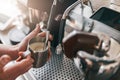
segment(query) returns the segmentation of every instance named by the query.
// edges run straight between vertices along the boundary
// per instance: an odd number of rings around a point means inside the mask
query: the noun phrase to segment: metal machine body
[[[71,0],[71,4],[67,4],[67,0],[55,0],[53,1],[57,1],[55,6],[54,4],[51,9],[52,13],[52,20],[48,28],[49,31],[50,29],[50,33],[53,35],[54,39],[52,43],[53,45],[51,46],[56,47],[58,44],[58,49],[59,47],[58,43],[59,45],[60,43],[60,49],[61,47],[64,48],[59,50],[63,50],[66,57],[73,61],[80,72],[82,77],[82,80],[110,80],[112,76],[114,76],[117,72],[119,68],[119,49],[119,43],[118,43],[120,39],[119,40],[120,33],[119,31],[114,29],[103,23],[92,19],[89,17],[91,16],[93,11],[92,10],[88,5],[84,5],[82,2],[82,0]],[[59,14],[63,14],[62,20],[60,20],[61,18],[57,21],[56,20],[56,16]],[[107,39],[107,41],[105,37],[101,38],[98,35],[102,33],[106,35],[110,38]],[[116,47],[116,51],[113,50],[113,46]],[[67,7],[71,5],[71,6],[73,8]],[[76,31],[75,33],[71,33],[74,31]],[[116,54],[113,56],[112,57],[113,54],[112,53]],[[61,6],[63,4],[66,6]],[[72,46],[69,45],[73,44],[72,45]],[[89,48],[90,50],[90,51],[88,50]],[[66,8],[66,12],[65,10]],[[64,15],[63,13],[64,11]],[[88,14],[89,12],[89,16]],[[107,42],[107,46],[106,44]],[[94,79],[93,77],[94,75]]]
[[[91,18],[88,18],[84,16],[84,22],[86,26],[85,27],[83,31],[82,29],[81,23],[82,25],[81,19],[81,15],[74,12],[73,12],[74,10],[69,13],[69,17],[66,21],[66,23],[64,29],[64,35],[62,43],[64,52],[65,52],[65,55],[73,61],[78,69],[83,75],[81,76],[84,76],[84,80],[112,80],[113,78],[114,75],[115,77],[118,73],[116,72],[119,72],[120,62],[119,57],[120,59],[120,54],[119,52],[120,48],[119,40],[120,32],[116,25],[113,24],[117,23],[113,21],[118,20],[119,17],[118,16],[117,18],[113,16],[112,20],[108,19],[110,21],[111,25],[104,23],[106,19],[111,17],[109,16],[110,17],[100,18],[105,20],[102,22],[97,19],[92,18],[95,14],[92,15]],[[89,47],[90,45],[86,45],[85,49],[83,45],[81,45],[82,41],[86,43],[87,44],[97,41],[98,41],[97,45],[99,48],[97,46],[97,51],[95,45],[92,44],[95,48],[92,48],[93,52],[92,53],[87,50],[91,49],[91,47]],[[110,11],[106,11],[106,10],[106,8],[104,13],[104,14],[102,14],[98,11],[99,12],[95,12],[100,14],[95,17],[97,18],[101,16],[105,16],[105,13]],[[92,41],[91,38],[88,37],[94,33],[95,35],[96,33],[97,40],[94,39],[96,37],[92,38],[92,39],[96,40],[94,41]],[[116,13],[111,15],[119,14],[117,15],[119,16],[120,13],[110,9],[107,9],[111,11],[111,13],[115,13],[114,12]],[[80,35],[82,35],[82,31],[84,34],[88,33],[88,34],[85,39]],[[117,80],[119,80],[119,78],[114,78]],[[91,27],[91,29],[93,30],[89,31]],[[106,47],[104,44],[107,44]],[[119,22],[117,25],[119,26]],[[75,32],[76,30],[76,34],[75,36]],[[102,36],[99,35],[103,34],[102,35]],[[77,36],[78,34],[79,36],[79,37]],[[100,43],[101,43],[103,44],[99,44]],[[115,50],[113,49],[116,48]],[[108,15],[110,15],[109,13]],[[91,26],[92,24],[92,28]]]

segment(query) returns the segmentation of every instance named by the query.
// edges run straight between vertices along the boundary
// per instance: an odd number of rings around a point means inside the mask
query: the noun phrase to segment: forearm
[[[18,56],[18,49],[17,45],[13,46],[0,44],[0,56],[5,54],[9,55],[12,59],[16,59]]]

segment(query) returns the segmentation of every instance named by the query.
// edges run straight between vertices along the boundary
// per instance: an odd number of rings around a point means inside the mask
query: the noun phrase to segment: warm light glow
[[[1,13],[5,15],[7,15],[11,17],[12,16],[16,16],[14,15],[20,14],[20,12],[18,8],[17,8],[15,4],[16,4],[16,0],[0,0],[0,13]]]

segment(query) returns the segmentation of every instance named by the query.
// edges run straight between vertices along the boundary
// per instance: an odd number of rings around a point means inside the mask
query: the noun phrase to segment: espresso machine
[[[59,28],[62,15],[66,8],[75,2],[77,0],[69,0],[71,1],[65,0],[28,0],[27,5],[29,9],[29,12],[30,22],[36,24],[40,23],[40,21],[42,21],[41,17],[43,16],[42,13],[46,12],[50,19],[47,18],[44,22],[46,25],[47,23],[47,27],[50,32],[53,36],[54,38],[52,42],[51,42],[53,47],[56,47],[58,43],[58,40]]]
[[[120,66],[118,57],[119,57],[119,49],[117,49],[119,46],[119,38],[118,36],[120,35],[119,28],[118,28],[120,24],[118,22],[120,13],[108,8],[104,7],[101,8],[96,12],[89,17],[84,16],[82,11],[84,11],[84,8],[81,6],[83,5],[82,2],[80,4],[79,2],[83,0],[78,0],[78,2],[80,5],[82,9],[81,12],[81,14],[76,14],[79,12],[75,12],[75,7],[78,6],[77,2],[75,3],[67,9],[66,10],[64,14],[66,15],[61,18],[65,21],[64,27],[62,24],[62,28],[64,29],[59,29],[63,31],[63,35],[59,37],[61,38],[60,44],[63,49],[65,55],[74,62],[81,75],[83,78],[80,80],[110,80],[114,79],[119,80],[119,76],[118,78],[115,78],[119,72],[119,68]],[[112,17],[110,17],[110,15],[115,15]],[[116,48],[116,51],[113,50]],[[60,52],[59,50],[58,52]],[[117,50],[118,52],[116,52]]]
[[[49,24],[49,28],[47,25],[47,28],[53,36],[54,38],[51,45],[53,47],[55,47],[56,51],[52,48],[53,54],[51,59],[44,67],[37,69],[33,69],[32,71],[37,77],[38,80],[41,79],[47,80],[51,79],[56,80],[65,80],[69,79],[74,80],[110,80],[111,77],[116,74],[119,68],[119,62],[118,58],[120,57],[119,55],[119,51],[118,46],[119,48],[119,43],[117,42],[115,37],[114,34],[117,34],[117,41],[119,38],[118,39],[119,32],[116,31],[112,29],[107,25],[101,22],[94,19],[93,15],[93,10],[91,5],[89,7],[84,4],[82,0],[71,0],[67,2],[67,0],[43,0],[45,1],[37,0],[28,0],[28,6],[30,9],[30,21],[35,24],[40,22],[41,21],[40,16],[41,12],[47,12],[49,16],[48,22],[50,19],[50,23],[46,23]],[[91,13],[90,16],[84,16],[84,12],[86,8],[87,6],[89,12],[87,13]],[[116,51],[112,50],[116,44]],[[114,55],[111,53],[116,53],[116,56],[112,57],[110,56]],[[111,31],[114,33],[109,33]],[[78,11],[78,12],[75,11],[79,10]],[[88,3],[91,4],[90,2]]]
[[[33,68],[28,72],[31,73],[26,75],[29,80],[31,76],[27,76],[27,75],[31,75],[32,73],[33,80],[62,80],[69,79],[76,80],[81,79],[81,73],[79,73],[78,69],[75,67],[73,62],[66,57],[63,53],[61,54],[56,54],[55,49],[58,44],[58,38],[60,23],[61,17],[65,9],[76,1],[77,0],[58,0],[50,1],[52,0],[47,1],[49,0],[28,0],[28,6],[30,9],[30,20],[31,18],[30,22],[35,24],[40,22],[38,17],[34,15],[32,17],[31,13],[35,13],[37,9],[39,13],[40,10],[46,11],[50,16],[48,17],[51,17],[52,21],[47,29],[49,30],[52,35],[53,35],[54,39],[51,43],[52,48],[51,49],[52,55],[50,59],[43,67],[37,68]],[[43,6],[43,9],[36,8],[38,7],[40,7],[40,2],[41,4],[45,3]],[[38,4],[38,6],[36,7],[37,4],[35,5],[32,4],[35,4],[35,2],[35,1],[39,1],[37,2],[36,3],[39,3]],[[49,6],[50,6],[52,7],[48,7],[47,5],[49,4]],[[47,8],[44,9],[45,6],[47,6],[47,7]],[[49,2],[50,2],[52,4],[50,5]],[[52,14],[52,15],[49,14],[53,13]],[[43,1],[43,3],[41,2]],[[47,2],[44,2],[45,1]],[[50,10],[47,10],[48,9]],[[32,11],[34,12],[31,12]],[[34,20],[35,19],[37,20]]]

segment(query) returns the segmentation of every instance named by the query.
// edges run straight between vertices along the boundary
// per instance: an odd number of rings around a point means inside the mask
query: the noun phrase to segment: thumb
[[[8,55],[2,55],[0,58],[0,72],[2,72],[3,67],[9,62],[12,60],[10,56]]]
[[[36,25],[36,28],[23,39],[19,45],[20,45],[19,50],[20,51],[25,51],[27,47],[29,40],[30,40],[34,37],[38,35],[36,34],[38,34],[40,30],[40,26],[38,25]]]
[[[37,24],[35,29],[25,37],[29,40],[30,40],[34,37],[38,35],[37,34],[40,32],[40,28],[39,24]]]

